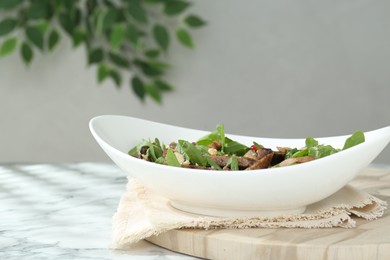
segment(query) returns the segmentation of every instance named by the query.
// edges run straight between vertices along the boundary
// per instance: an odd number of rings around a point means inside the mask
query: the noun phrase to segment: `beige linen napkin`
[[[128,178],[127,192],[122,196],[116,213],[113,218],[113,237],[114,247],[122,247],[136,242],[145,238],[175,229],[184,228],[212,229],[215,228],[293,228],[326,228],[337,227],[352,228],[356,226],[356,222],[351,215],[368,220],[373,220],[382,216],[386,207],[386,202],[379,199],[367,193],[358,190],[348,185],[343,188],[331,196],[321,201],[307,207],[306,211],[302,214],[294,215],[286,215],[274,217],[225,218],[196,215],[184,212],[171,207],[167,199],[146,189],[132,178]]]

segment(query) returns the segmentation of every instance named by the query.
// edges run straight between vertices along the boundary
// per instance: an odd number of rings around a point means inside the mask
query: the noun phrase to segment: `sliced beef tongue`
[[[274,155],[274,152],[270,149],[266,149],[262,148],[260,152],[258,150],[258,153],[260,158],[252,165],[245,169],[247,170],[262,169],[269,168],[271,164],[272,159]]]

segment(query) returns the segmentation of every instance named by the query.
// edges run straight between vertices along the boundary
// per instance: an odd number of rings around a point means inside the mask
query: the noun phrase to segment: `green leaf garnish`
[[[299,150],[292,154],[291,157],[292,158],[303,157],[308,155],[308,149],[302,149],[304,150]]]
[[[365,137],[363,132],[361,131],[356,131],[348,138],[347,138],[343,147],[342,150],[345,150],[352,147],[364,142],[365,141]]]
[[[229,159],[227,163],[223,168],[223,169],[227,169],[229,166],[231,170],[239,170],[238,163],[238,161],[236,155],[232,155]]]
[[[190,161],[191,162],[200,166],[206,166],[207,164],[207,158],[204,156],[203,155],[201,151],[197,149],[194,145],[187,141],[183,140],[179,140],[178,142],[181,148],[188,157]]]
[[[318,141],[315,139],[311,137],[307,137],[305,143],[307,148],[313,147],[318,145]]]
[[[338,150],[329,145],[318,145],[316,146],[315,146],[308,148],[308,155],[310,156],[314,156],[318,158],[322,158],[338,152]]]
[[[245,154],[250,148],[249,147],[238,142],[234,141],[227,137],[225,139],[225,143],[224,152],[228,154],[235,154],[239,156],[241,156]]]
[[[171,148],[168,148],[166,156],[166,161],[167,165],[176,167],[180,167],[181,165],[176,156]]]
[[[296,148],[294,148],[290,150],[286,153],[285,158],[286,159],[291,158],[293,155],[294,154],[300,151]]]

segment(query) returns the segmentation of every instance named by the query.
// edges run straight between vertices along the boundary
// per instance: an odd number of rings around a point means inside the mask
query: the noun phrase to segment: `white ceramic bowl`
[[[128,150],[143,140],[158,138],[165,144],[181,139],[195,141],[209,132],[183,128],[125,116],[107,115],[93,118],[90,122],[90,129],[94,137],[101,147],[118,166],[150,189],[169,199],[173,207],[189,212],[207,215],[228,217],[261,215],[266,216],[282,214],[296,214],[304,212],[307,205],[314,203],[327,197],[336,192],[354,178],[360,171],[371,163],[374,159],[386,146],[390,139],[390,126],[365,133],[366,141],[359,145],[324,158],[302,164],[283,167],[248,171],[224,171],[188,169],[167,166],[149,162],[132,157],[127,154]],[[267,147],[274,149],[278,146],[293,147],[304,147],[305,139],[277,139],[231,135],[226,136],[244,144],[250,145],[255,141]],[[316,138],[321,144],[328,144],[341,149],[347,136],[336,137]]]

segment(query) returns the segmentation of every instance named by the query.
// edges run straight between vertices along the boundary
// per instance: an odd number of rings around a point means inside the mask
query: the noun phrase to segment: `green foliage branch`
[[[193,48],[194,44],[190,29],[200,28],[206,24],[204,20],[197,15],[188,13],[188,9],[192,4],[186,0],[0,0],[0,57],[6,56],[18,50],[24,63],[28,65],[33,61],[35,52],[42,52],[53,51],[64,36],[69,36],[74,48],[84,45],[87,55],[86,59],[89,65],[97,67],[97,81],[101,83],[108,79],[112,80],[118,89],[122,86],[124,74],[130,74],[129,85],[137,97],[143,101],[148,97],[161,104],[162,94],[173,89],[172,85],[163,78],[171,66],[166,61],[169,48],[173,37],[185,47]]]

